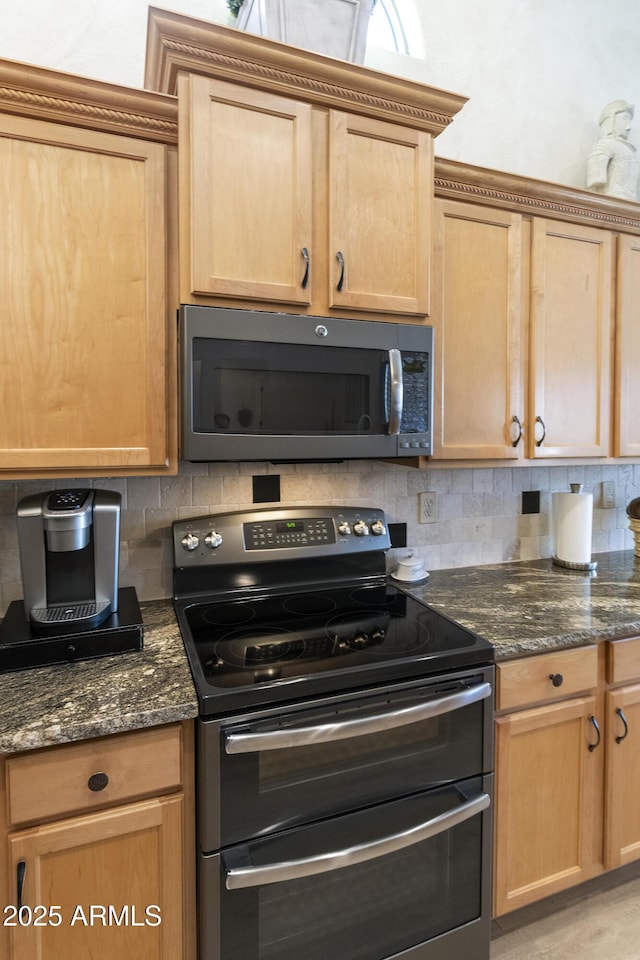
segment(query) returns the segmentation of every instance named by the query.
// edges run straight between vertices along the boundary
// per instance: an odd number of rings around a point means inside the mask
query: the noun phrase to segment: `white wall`
[[[634,0],[415,0],[396,0],[398,7],[411,4],[422,22],[424,58],[405,57],[369,47],[366,64],[470,97],[469,102],[437,141],[436,148],[440,156],[574,186],[584,186],[586,155],[598,134],[597,119],[603,106],[614,98],[640,104],[640,2]],[[143,86],[148,3],[143,0],[0,0],[0,56],[131,86]],[[224,0],[157,0],[157,6],[226,24],[231,23]],[[630,138],[640,144],[640,115]]]

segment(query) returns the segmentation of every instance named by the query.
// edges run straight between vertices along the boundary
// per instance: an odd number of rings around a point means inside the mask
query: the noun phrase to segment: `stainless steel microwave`
[[[181,383],[181,459],[193,461],[324,461],[366,458],[389,458],[432,453],[432,408],[433,330],[429,326],[315,317],[212,307],[183,305],[179,312]]]

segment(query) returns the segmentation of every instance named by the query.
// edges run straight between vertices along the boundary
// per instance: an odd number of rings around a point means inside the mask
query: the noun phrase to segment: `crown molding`
[[[146,88],[176,95],[178,76],[181,72],[196,73],[282,94],[299,100],[404,124],[426,131],[435,136],[448,126],[466,101],[464,97],[429,87],[411,80],[381,73],[364,67],[263,38],[240,30],[150,7],[148,21],[145,80]]]
[[[0,108],[1,112],[127,135],[169,144],[177,144],[178,136],[177,102],[175,98],[156,93],[106,83],[12,61],[0,60]]]
[[[586,190],[552,183],[444,159],[435,158],[435,197],[482,204],[525,214],[540,216],[613,229],[621,232],[640,233],[640,204],[609,197]]]

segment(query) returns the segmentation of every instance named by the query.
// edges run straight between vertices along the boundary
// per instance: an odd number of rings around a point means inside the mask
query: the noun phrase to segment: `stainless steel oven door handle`
[[[433,837],[452,828],[478,814],[490,806],[490,796],[486,793],[482,793],[457,807],[404,831],[373,841],[337,851],[296,860],[264,865],[257,867],[251,866],[225,869],[226,876],[225,884],[228,891],[304,878],[363,863],[406,848]]]
[[[402,359],[400,350],[393,348],[388,351],[389,361],[390,385],[390,401],[388,435],[398,435],[400,431],[401,421],[403,409],[403,390]]]
[[[489,697],[492,689],[490,683],[483,682],[449,695],[396,710],[340,722],[263,732],[229,733],[225,735],[224,749],[227,754],[249,753],[317,744],[376,733],[415,723],[451,712]]]

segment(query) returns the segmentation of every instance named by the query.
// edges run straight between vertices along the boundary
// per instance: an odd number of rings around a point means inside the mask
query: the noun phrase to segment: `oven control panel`
[[[216,564],[230,564],[246,562],[257,562],[261,559],[293,558],[297,555],[327,557],[387,550],[391,546],[384,511],[374,508],[342,507],[329,506],[313,507],[304,506],[232,512],[181,520],[173,523],[173,541],[175,566],[184,568]]]
[[[277,549],[281,547],[309,546],[323,544],[335,543],[336,538],[332,518],[319,518],[315,519],[299,518],[244,523],[244,538],[246,548],[250,550],[261,549]]]

